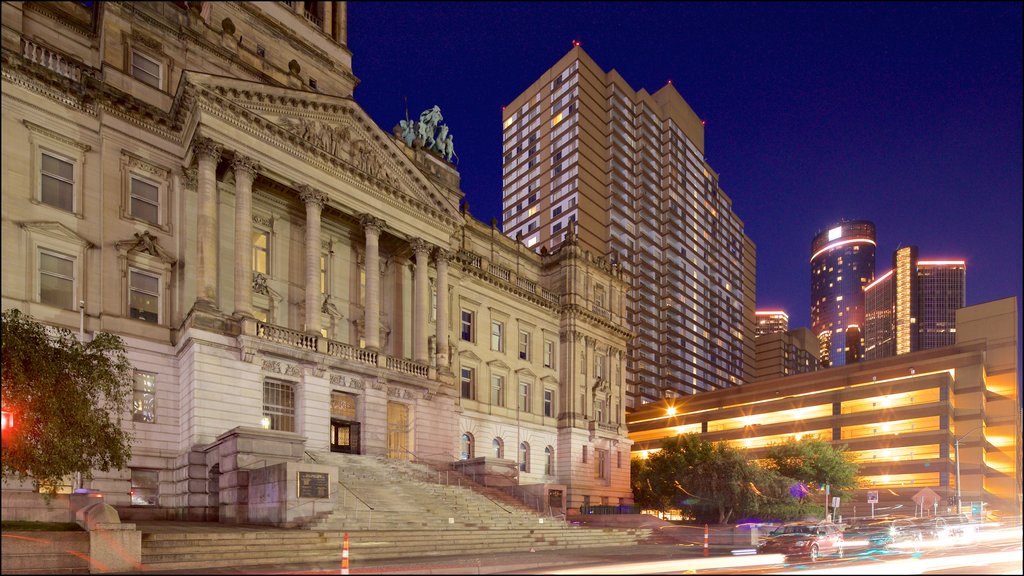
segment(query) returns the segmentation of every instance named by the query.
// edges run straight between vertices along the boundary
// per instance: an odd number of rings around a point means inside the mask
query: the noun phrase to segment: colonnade
[[[192,145],[197,162],[197,305],[211,309],[217,309],[217,248],[218,226],[216,170],[223,150],[222,146],[206,137],[198,137]],[[428,334],[429,293],[428,274],[430,256],[433,251],[437,270],[436,321],[437,363],[438,368],[448,367],[448,311],[447,300],[448,288],[447,265],[452,256],[449,251],[414,237],[410,242],[415,262],[413,310],[413,361],[429,363]],[[235,211],[234,316],[253,318],[252,284],[253,274],[251,258],[244,257],[252,251],[252,186],[262,166],[255,159],[236,153],[230,164],[234,173],[236,198]],[[321,215],[329,200],[328,195],[306,184],[292,185],[306,209],[305,262],[305,332],[319,336],[321,327],[320,277]],[[363,214],[358,217],[365,236],[365,267],[364,338],[366,347],[376,351],[380,349],[380,308],[381,296],[379,239],[386,226],[385,221],[370,214]]]

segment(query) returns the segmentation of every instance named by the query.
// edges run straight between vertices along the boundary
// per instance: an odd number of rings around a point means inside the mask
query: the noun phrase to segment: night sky
[[[809,326],[810,245],[815,234],[842,219],[867,219],[877,224],[877,274],[890,269],[892,252],[901,245],[917,245],[922,259],[964,258],[967,262],[967,305],[1014,296],[1022,304],[1022,3],[790,3],[350,3],[348,39],[359,84],[354,99],[388,132],[405,114],[405,98],[412,118],[436,103],[450,128],[471,213],[482,222],[501,221],[501,110],[571,49],[575,39],[604,70],[616,69],[635,90],[657,91],[669,78],[706,125],[705,154],[757,248],[757,308],[785,309],[792,327]]]

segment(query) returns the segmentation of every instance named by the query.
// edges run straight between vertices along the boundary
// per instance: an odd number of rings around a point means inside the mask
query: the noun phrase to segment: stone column
[[[448,325],[449,321],[448,302],[448,290],[447,267],[452,255],[449,251],[439,248],[436,253],[437,283],[436,305],[437,311],[436,329],[437,351],[437,365],[439,369],[448,367],[449,363]]]
[[[235,212],[235,239],[234,246],[235,252],[234,275],[234,313],[236,317],[252,317],[252,210],[252,184],[260,168],[259,163],[251,158],[237,154],[230,164],[234,170],[236,195]]]
[[[333,17],[332,10],[334,2],[328,1],[323,3],[323,12],[321,26],[322,32],[326,35],[331,36],[333,31]]]
[[[198,159],[197,181],[198,193],[197,218],[197,302],[217,309],[217,254],[218,234],[217,211],[217,184],[216,171],[222,147],[206,137],[197,137],[193,144],[193,154]]]
[[[414,285],[413,320],[413,357],[415,361],[425,363],[429,362],[429,355],[427,343],[428,335],[428,316],[429,300],[428,277],[429,255],[431,247],[428,243],[420,239],[416,239],[411,243],[415,259]]]
[[[335,1],[333,11],[333,35],[334,40],[343,45],[347,44],[346,32],[347,24],[347,2]]]
[[[379,249],[379,236],[385,224],[384,221],[368,214],[363,214],[360,220],[365,233],[365,296],[364,309],[365,313],[364,322],[366,347],[373,350],[380,350],[380,272]]]
[[[304,184],[294,186],[300,191],[300,198],[306,207],[305,259],[306,263],[305,286],[305,307],[306,333],[320,335],[321,323],[320,274],[321,239],[321,212],[327,201],[327,195]]]

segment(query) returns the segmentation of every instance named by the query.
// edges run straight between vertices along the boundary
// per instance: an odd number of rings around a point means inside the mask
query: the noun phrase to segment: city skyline
[[[354,98],[385,130],[431,106],[439,105],[451,130],[470,213],[482,221],[501,220],[501,110],[579,41],[602,67],[618,71],[634,90],[656,91],[670,80],[706,124],[706,155],[757,249],[757,308],[785,309],[792,327],[810,326],[808,249],[815,235],[839,220],[867,219],[877,224],[878,254],[890,254],[901,245],[927,246],[928,257],[965,259],[972,272],[967,288],[967,305],[1014,295],[1021,299],[1021,130],[1021,6],[1010,4],[686,4],[546,4],[358,3],[351,6],[353,69],[360,81]],[[388,33],[380,34],[371,22],[387,22]]]

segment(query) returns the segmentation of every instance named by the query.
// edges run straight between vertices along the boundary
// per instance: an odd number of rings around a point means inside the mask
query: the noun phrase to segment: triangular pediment
[[[120,251],[130,254],[139,254],[155,258],[166,264],[173,265],[175,260],[168,252],[159,245],[159,239],[147,231],[139,233],[134,233],[133,239],[116,242],[115,247]]]
[[[481,362],[481,358],[470,350],[467,350],[459,352],[459,356],[461,360],[474,362],[478,363]]]
[[[415,210],[456,222],[463,220],[458,208],[458,199],[429,180],[404,153],[403,144],[382,130],[353,99],[308,92],[303,90],[268,85],[250,81],[189,72],[186,79],[223,104],[227,104],[237,113],[249,114],[254,128],[274,131],[276,136],[291,140],[378,185],[397,192]]]
[[[86,249],[93,247],[93,244],[66,226],[58,222],[52,221],[25,221],[17,223],[20,227],[31,233],[43,234],[50,237],[74,243]]]

